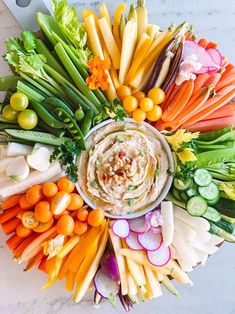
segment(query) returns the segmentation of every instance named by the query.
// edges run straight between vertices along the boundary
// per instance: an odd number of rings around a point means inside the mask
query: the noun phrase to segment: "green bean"
[[[82,123],[81,130],[84,136],[86,136],[90,129],[91,129],[92,125],[93,115],[93,111],[91,110],[89,111],[88,111]]]
[[[232,126],[227,126],[225,127],[220,129],[209,133],[200,134],[198,138],[199,141],[211,141],[229,132],[233,130]]]
[[[66,84],[62,83],[62,87],[68,99],[76,110],[79,106],[79,105],[81,106],[83,110],[88,111],[89,109],[89,108],[88,104],[84,101],[69,87]]]
[[[72,110],[61,100],[55,97],[49,97],[45,99],[44,102],[46,104],[52,105],[52,107],[57,108],[61,108],[65,110],[72,116],[74,116],[74,114]]]

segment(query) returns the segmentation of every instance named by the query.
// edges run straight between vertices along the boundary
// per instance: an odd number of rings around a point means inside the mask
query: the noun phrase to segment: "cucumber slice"
[[[189,198],[187,194],[185,193],[187,192],[181,192],[180,195],[182,200],[187,201]]]
[[[207,186],[205,187],[199,187],[198,190],[199,194],[204,198],[209,201],[212,201],[219,197],[219,190],[216,184],[212,182]]]
[[[208,206],[206,200],[200,196],[194,196],[190,198],[187,203],[187,210],[190,215],[195,216],[202,216],[207,210]]]
[[[216,226],[231,234],[233,234],[235,230],[235,226],[232,224],[226,221],[222,220],[219,221],[214,223]]]
[[[199,194],[198,193],[196,189],[192,187],[193,188],[191,188],[186,191],[186,195],[189,197],[195,196]]]
[[[174,181],[174,186],[177,190],[182,191],[186,190],[191,187],[192,183],[193,182],[191,178],[189,178],[183,181],[183,180],[175,178]]]
[[[218,195],[215,199],[211,200],[207,200],[208,205],[215,205],[219,202],[220,198],[220,195]]]
[[[174,196],[177,200],[182,201],[180,193],[177,189],[173,188],[173,190],[172,191]]]
[[[217,210],[212,207],[208,206],[207,210],[203,215],[203,217],[210,220],[214,222],[217,222],[221,220],[221,215]]]
[[[212,177],[209,171],[205,169],[200,168],[198,169],[194,172],[194,176],[193,178],[195,182],[198,186],[203,186],[201,187],[208,186],[212,181]]]
[[[223,238],[227,241],[233,243],[235,243],[235,237],[231,234],[227,232],[223,229],[217,226],[213,223],[210,223],[210,233],[215,234]]]

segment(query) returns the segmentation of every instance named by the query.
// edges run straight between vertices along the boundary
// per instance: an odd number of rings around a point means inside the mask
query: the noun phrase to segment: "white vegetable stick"
[[[145,272],[147,279],[147,288],[151,290],[151,294],[152,298],[160,297],[162,294],[162,292],[161,287],[156,274],[149,268],[148,267],[144,267]]]
[[[35,144],[33,149],[37,149],[42,147],[47,148],[52,154],[55,148],[53,146],[40,143],[37,143]]]
[[[191,243],[192,247],[198,249],[198,250],[208,254],[211,255],[218,251],[219,249],[218,247],[211,245],[208,244],[203,242],[199,239],[198,238],[196,239]]]
[[[212,234],[210,240],[206,242],[211,245],[217,245],[223,242],[224,240],[223,238],[218,236],[214,234]]]
[[[198,257],[201,263],[206,261],[208,257],[208,254],[197,249],[194,249],[194,250]]]
[[[51,154],[49,149],[45,147],[42,147],[34,149],[33,150],[30,155],[27,156],[27,161],[30,167],[36,170],[41,171],[45,171],[49,168],[50,164],[50,156]]]
[[[186,262],[181,259],[179,259],[177,260],[180,266],[183,270],[183,271],[188,272],[194,271],[193,270],[193,266],[189,264],[185,263]]]
[[[0,145],[0,158],[4,158],[7,157],[7,145]]]
[[[161,213],[163,217],[162,233],[163,239],[163,245],[166,247],[168,247],[172,242],[174,234],[174,221],[173,206],[172,202],[167,201],[163,201],[161,204]]]
[[[180,235],[189,241],[193,241],[196,237],[197,234],[195,230],[190,226],[181,220],[176,217],[174,219],[174,223],[175,229]]]
[[[126,257],[126,260],[128,268],[137,285],[140,286],[142,286],[146,284],[146,280],[145,278],[143,266]]]
[[[202,242],[207,243],[211,238],[211,234],[209,232],[201,230],[200,231],[198,230],[196,238],[200,239]]]
[[[174,234],[173,243],[172,243],[173,245],[176,249],[178,253],[181,260],[185,263],[189,265],[193,265],[195,262],[194,258],[190,251],[190,250],[187,245],[184,239],[175,231]]]
[[[172,244],[170,248],[171,250],[171,258],[174,259],[178,259],[179,257],[179,255],[177,251],[173,245]]]
[[[61,167],[59,161],[54,161],[50,166],[46,172],[35,171],[31,172],[27,179],[23,181],[15,183],[14,182],[10,182],[6,184],[0,188],[0,197],[3,198],[16,194],[21,193],[28,189],[29,188],[33,185],[42,183],[49,180],[61,172]]]
[[[1,174],[5,172],[9,164],[14,158],[15,157],[7,157],[0,160],[0,172]]]
[[[202,230],[200,229],[202,229],[209,232],[210,226],[209,222],[205,219],[200,217],[194,217],[187,213],[187,211],[183,209],[178,206],[174,206],[174,214],[176,217],[194,228]]]
[[[129,272],[127,276],[128,284],[128,294],[131,295],[136,295],[137,293],[137,286],[131,274]]]
[[[7,156],[10,157],[24,156],[30,154],[31,150],[32,152],[32,147],[28,145],[17,143],[9,142],[7,148]]]

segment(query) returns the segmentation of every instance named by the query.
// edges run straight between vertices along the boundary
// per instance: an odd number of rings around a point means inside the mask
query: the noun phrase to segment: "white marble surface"
[[[211,313],[235,314],[235,245],[225,244],[208,262],[204,268],[198,267],[190,276],[194,283],[194,288],[177,285],[182,297],[177,299],[165,291],[161,298],[136,306],[132,313],[139,314],[151,314],[155,313],[164,314],[213,314]],[[107,313],[119,313],[124,312],[119,305],[115,312],[107,303],[102,304],[99,310],[94,308],[89,298],[80,305],[74,305],[70,300],[70,295],[63,290],[63,284],[60,282],[45,292],[41,292],[40,288],[45,279],[44,275],[37,271],[26,273],[22,272],[22,267],[15,264],[12,259],[9,251],[4,244],[6,239],[0,232],[0,314],[7,314],[62,314]],[[168,25],[173,21],[178,22],[186,20],[195,25],[198,33],[210,39],[218,42],[223,53],[235,63],[235,0],[157,0],[149,0],[148,4],[151,20],[164,27]],[[0,55],[4,50],[3,43],[6,38],[20,32],[19,27],[0,0]],[[97,8],[98,2],[81,0],[79,5],[84,6],[90,4],[92,8]],[[7,67],[0,61],[0,71],[1,75],[8,73]],[[113,8],[115,1],[107,1],[109,7]]]

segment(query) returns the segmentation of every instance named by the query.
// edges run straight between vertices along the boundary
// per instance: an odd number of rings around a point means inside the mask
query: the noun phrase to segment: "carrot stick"
[[[214,42],[211,41],[209,42],[208,43],[205,48],[207,49],[205,50],[210,49],[216,49],[218,46],[218,44]]]
[[[234,85],[235,83],[235,75],[232,74],[226,77],[218,83],[216,87],[216,91],[220,91],[222,88],[230,85]]]
[[[15,234],[13,235],[6,241],[6,245],[7,245],[9,249],[13,250],[25,239],[23,238],[18,236],[18,235]]]
[[[233,117],[226,117],[208,120],[203,120],[191,125],[185,128],[188,129],[188,130],[193,132],[195,131],[199,131],[203,133],[208,132],[214,131],[218,129],[222,128],[228,125],[232,125],[235,126],[235,116],[231,116]]]
[[[45,256],[43,252],[44,251],[40,251],[38,254],[29,260],[25,268],[24,267],[24,271],[27,271],[31,269],[41,262],[42,258]]]
[[[39,270],[46,273],[46,271],[45,267],[48,256],[44,256],[40,262],[38,266],[38,270]]]
[[[222,68],[226,67],[229,63],[228,59],[226,58],[228,57],[223,57],[222,59],[222,63],[221,68]]]
[[[66,275],[66,280],[65,289],[68,291],[73,291],[74,285],[75,273],[71,271],[68,271]]]
[[[175,84],[173,84],[173,89],[168,95],[168,91],[166,97],[164,101],[161,105],[161,107],[163,111],[166,110],[166,109],[173,100],[174,99],[176,94],[180,88],[181,86],[181,85],[179,86]]]
[[[175,83],[172,83],[168,90],[167,91],[165,95],[165,98],[162,104],[160,104],[161,108],[163,109],[165,104],[166,104],[175,87],[176,86]]]
[[[1,214],[0,215],[0,224],[2,224],[14,217],[20,212],[22,211],[21,207],[17,205],[15,206],[10,208],[6,210]]]
[[[193,95],[194,95],[203,87],[206,82],[210,77],[210,74],[208,73],[202,73],[204,74],[199,74],[194,82],[194,88],[192,96]]]
[[[217,87],[216,86],[219,82],[221,78],[221,73],[217,73],[219,72],[211,74],[209,79],[207,80],[203,86],[204,87],[210,87],[208,86],[213,85],[213,87]]]
[[[189,80],[184,83],[176,95],[174,101],[170,104],[169,105],[164,112],[161,118],[163,121],[168,122],[173,121],[176,117],[184,108],[188,102],[192,94],[194,85],[194,81],[193,80]]]
[[[2,224],[2,228],[5,234],[8,235],[12,233],[13,232],[15,232],[16,228],[21,221],[21,220],[15,217],[11,219]]]
[[[224,78],[229,75],[235,72],[235,66],[232,64],[228,64],[225,68],[224,72],[222,74],[222,78]]]
[[[23,251],[29,244],[30,243],[38,236],[36,233],[34,233],[32,234],[26,238],[13,250],[13,254],[16,258],[20,258],[19,257]]]
[[[209,42],[204,38],[202,38],[198,41],[198,45],[199,45],[204,48],[206,48],[206,46],[207,46]]]
[[[20,194],[16,194],[16,195],[11,196],[5,200],[1,203],[1,209],[4,210],[8,209],[19,204],[19,200],[21,196]]]
[[[212,113],[216,110],[227,104],[235,95],[235,87],[231,92],[222,97],[222,98],[212,105],[211,106],[196,114],[183,125],[183,127],[186,127],[199,121],[205,119],[208,115]]]
[[[234,105],[233,105],[227,104],[229,105],[226,105],[213,112],[213,113],[207,116],[204,120],[208,120],[213,119],[220,118],[224,117],[233,116],[235,112]]]

